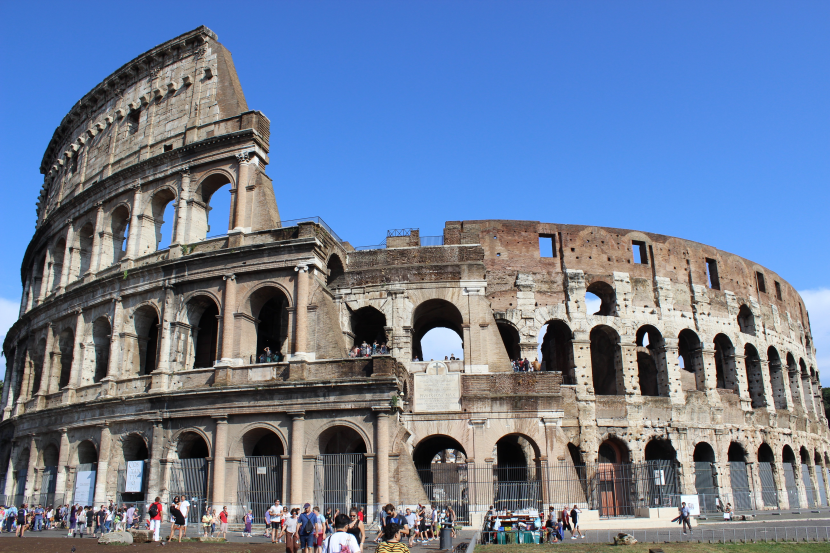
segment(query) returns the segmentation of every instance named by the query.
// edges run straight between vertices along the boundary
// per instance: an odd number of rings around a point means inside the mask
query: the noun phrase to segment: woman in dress
[[[290,515],[285,522],[285,545],[287,553],[296,553],[297,549],[297,537],[299,508],[294,508],[290,510]]]
[[[179,507],[180,503],[177,501],[171,505],[169,509],[173,523],[171,527],[171,533],[168,541],[172,541],[175,531],[178,530],[178,542],[181,543],[182,534],[185,526],[185,521],[184,516]]]
[[[244,521],[245,525],[244,529],[243,536],[252,537],[252,529],[253,517],[252,510],[248,510],[247,514],[245,516]]]
[[[350,521],[346,528],[346,532],[353,535],[356,539],[359,546],[363,550],[365,539],[365,531],[364,524],[358,517],[359,511],[355,508],[350,509],[349,517]]]

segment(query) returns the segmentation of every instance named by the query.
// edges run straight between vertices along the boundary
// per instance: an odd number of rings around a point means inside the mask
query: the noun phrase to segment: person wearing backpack
[[[300,539],[300,548],[306,553],[311,553],[315,545],[315,533],[316,527],[319,522],[312,511],[310,503],[304,503],[304,512],[299,516],[298,523],[299,528],[298,532]]]
[[[161,497],[156,497],[153,503],[149,506],[148,511],[150,522],[149,528],[153,533],[153,541],[160,541],[160,525],[162,518],[162,505],[160,501]]]
[[[349,517],[341,513],[334,516],[334,522],[335,532],[324,541],[322,547],[322,553],[360,553],[360,547],[355,536],[347,531],[349,524]]]

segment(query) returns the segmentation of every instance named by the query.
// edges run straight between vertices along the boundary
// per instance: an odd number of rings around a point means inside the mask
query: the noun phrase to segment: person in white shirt
[[[411,530],[409,541],[409,547],[413,547],[415,541],[419,536],[418,525],[416,524],[417,518],[416,514],[412,513],[411,508],[406,508],[404,517],[406,520],[408,525]]]
[[[179,508],[184,518],[183,536],[186,536],[188,520],[188,515],[191,504],[187,499],[186,496],[182,496],[180,503]]]
[[[344,545],[348,548],[349,553],[360,553],[360,547],[355,536],[347,532],[346,529],[349,524],[349,517],[341,513],[334,518],[335,533],[324,540],[322,547],[322,553],[340,553]]]
[[[277,540],[281,537],[282,507],[277,499],[269,509],[269,513],[271,525],[270,534],[272,543],[277,543]]]

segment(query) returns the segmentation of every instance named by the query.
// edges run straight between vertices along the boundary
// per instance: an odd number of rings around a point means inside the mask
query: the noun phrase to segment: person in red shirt
[[[154,502],[148,507],[148,513],[150,520],[150,524],[149,528],[153,533],[153,537],[154,541],[159,541],[160,524],[162,519],[162,513],[163,507],[160,501],[161,497],[156,497]]]
[[[219,514],[220,526],[220,530],[222,533],[222,537],[226,539],[226,535],[228,527],[228,510],[227,506],[224,506],[222,511]]]

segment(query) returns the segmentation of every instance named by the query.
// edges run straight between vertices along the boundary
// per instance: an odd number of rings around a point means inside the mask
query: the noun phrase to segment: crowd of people
[[[93,506],[72,505],[66,504],[54,508],[50,505],[45,508],[40,504],[33,508],[24,503],[20,507],[10,506],[0,506],[0,532],[14,532],[19,537],[24,537],[26,532],[40,532],[52,529],[67,530],[67,537],[98,537],[106,533],[138,527],[141,518],[134,505],[129,507],[125,504],[120,507],[115,506],[112,501],[97,509]]]
[[[565,531],[571,532],[570,539],[585,538],[585,534],[581,531],[579,522],[581,510],[576,504],[571,507],[564,505],[561,510],[551,504],[547,515],[541,511],[531,511],[520,514],[509,511],[503,512],[495,512],[492,505],[485,518],[485,525],[482,539],[487,543],[499,543],[501,538],[508,543],[522,543],[528,539],[532,539],[534,543],[559,543],[566,539]]]
[[[376,355],[387,355],[390,353],[386,343],[379,343],[376,341],[370,345],[364,341],[359,346],[357,345],[349,351],[349,358],[368,357]]]
[[[541,370],[541,364],[535,359],[532,363],[526,358],[522,359],[518,358],[511,361],[513,372],[537,372]]]

